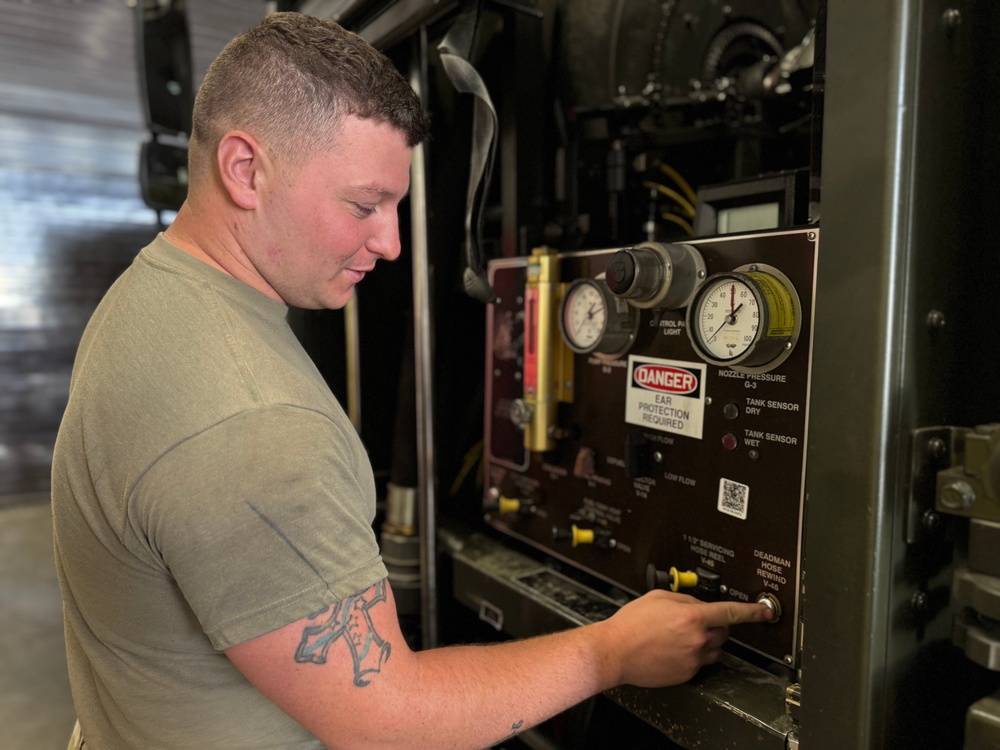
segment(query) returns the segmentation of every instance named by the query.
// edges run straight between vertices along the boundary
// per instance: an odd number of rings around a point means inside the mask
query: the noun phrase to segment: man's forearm
[[[646,686],[679,684],[693,677],[702,666],[717,660],[730,624],[765,621],[770,615],[763,606],[729,602],[704,603],[684,595],[655,591],[627,604],[608,620],[555,634],[485,646],[457,646],[415,653],[409,650],[400,631],[391,588],[383,581],[304,619],[226,650],[228,655],[255,686],[331,748],[434,748],[483,748],[534,725],[595,694],[622,683]]]
[[[447,647],[413,654],[415,671],[412,684],[401,683],[399,700],[402,714],[390,720],[395,727],[383,726],[372,747],[440,748],[481,748],[489,746],[539,723],[593,695],[618,683],[617,670],[610,657],[611,650],[601,644],[609,629],[604,623],[527,640],[488,645]],[[398,742],[386,743],[389,734]]]

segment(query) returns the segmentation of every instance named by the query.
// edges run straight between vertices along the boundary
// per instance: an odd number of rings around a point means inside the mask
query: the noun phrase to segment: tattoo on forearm
[[[369,610],[378,603],[386,601],[385,579],[359,594],[350,596],[315,614],[314,618],[328,611],[329,615],[323,624],[304,627],[302,639],[294,657],[296,662],[322,664],[327,663],[327,654],[333,643],[342,638],[346,641],[352,655],[354,664],[354,684],[359,687],[367,686],[370,681],[366,676],[380,672],[382,664],[388,660],[391,652],[391,645],[380,637],[372,622]]]

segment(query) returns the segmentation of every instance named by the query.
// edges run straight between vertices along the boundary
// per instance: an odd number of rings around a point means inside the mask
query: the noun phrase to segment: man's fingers
[[[708,629],[708,637],[706,647],[712,649],[716,649],[722,646],[729,637],[729,628],[724,626],[722,627],[712,627]]]
[[[747,623],[765,622],[770,620],[772,616],[770,609],[763,605],[754,603],[722,602],[713,602],[705,605],[705,624],[709,627],[719,627]]]

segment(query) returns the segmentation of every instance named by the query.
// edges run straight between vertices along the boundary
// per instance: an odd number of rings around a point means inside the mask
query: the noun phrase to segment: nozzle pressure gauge
[[[777,269],[761,264],[753,264],[710,276],[698,290],[687,312],[687,332],[698,354],[708,363],[748,372],[761,372],[771,370],[787,358],[797,341],[801,326],[801,308],[798,296],[790,281]]]
[[[618,355],[627,351],[635,337],[639,325],[638,312],[625,301],[613,295],[602,277],[578,279],[570,284],[563,296],[559,318],[561,331],[568,346],[577,353],[596,352],[609,355]]]

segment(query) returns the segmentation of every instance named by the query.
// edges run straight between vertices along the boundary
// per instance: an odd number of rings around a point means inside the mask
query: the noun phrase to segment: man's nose
[[[367,244],[367,248],[373,253],[386,260],[392,261],[398,258],[401,252],[401,245],[398,222],[398,211],[386,211],[379,219],[379,225]]]

